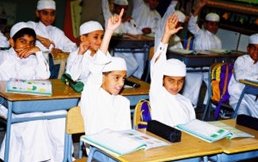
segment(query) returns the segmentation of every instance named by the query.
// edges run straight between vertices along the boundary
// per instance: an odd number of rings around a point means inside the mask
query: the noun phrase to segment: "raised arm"
[[[100,49],[103,53],[107,53],[109,45],[109,43],[111,39],[113,32],[118,28],[121,23],[123,12],[124,14],[124,9],[121,10],[119,15],[115,15],[109,18],[108,21],[106,28],[106,30],[103,38],[102,43],[100,47]]]

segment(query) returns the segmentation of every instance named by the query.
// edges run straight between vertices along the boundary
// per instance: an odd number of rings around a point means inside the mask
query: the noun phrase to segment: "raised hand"
[[[121,9],[120,13],[118,14],[120,15],[116,15],[116,14],[111,17],[108,19],[108,23],[106,29],[107,30],[111,30],[113,31],[117,29],[121,23],[123,14],[124,13],[124,9]]]

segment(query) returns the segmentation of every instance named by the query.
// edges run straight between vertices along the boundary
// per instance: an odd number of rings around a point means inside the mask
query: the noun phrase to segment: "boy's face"
[[[17,53],[22,50],[31,48],[35,46],[35,41],[34,37],[26,34],[25,35],[19,38],[15,41],[11,38],[10,40],[10,44],[14,49]]]
[[[218,30],[219,24],[218,22],[206,21],[204,24],[204,28],[210,32],[214,34],[216,34]]]
[[[46,26],[52,25],[54,23],[55,19],[55,10],[51,9],[43,9],[45,10],[40,10],[36,11],[36,14],[40,21]]]
[[[185,79],[185,77],[169,76],[164,76],[163,81],[163,85],[168,92],[173,95],[174,95],[178,94],[183,87]]]
[[[151,10],[155,10],[157,7],[159,3],[159,0],[148,0],[149,6]]]
[[[112,71],[110,72],[109,72],[105,74],[103,74],[103,78],[102,87],[104,89],[109,93],[113,95],[118,95],[123,87],[124,86],[124,82],[126,77],[126,71]]]
[[[103,37],[104,33],[104,31],[102,30],[96,30],[98,31],[94,31],[85,35],[82,35],[80,38],[82,43],[83,42],[88,42],[90,45],[89,49],[90,49],[92,53],[97,53],[95,52],[99,49],[102,42]]]
[[[247,50],[251,58],[254,60],[254,64],[257,63],[258,59],[258,44],[249,44],[247,48]]]

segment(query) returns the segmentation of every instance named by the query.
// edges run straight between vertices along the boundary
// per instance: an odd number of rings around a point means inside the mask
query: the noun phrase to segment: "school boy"
[[[135,20],[137,24],[144,34],[146,34],[155,33],[158,27],[159,21],[161,21],[161,17],[159,13],[158,13],[156,9],[159,3],[159,0],[133,0],[133,7],[132,16]]]
[[[240,96],[243,89],[245,85],[239,82],[240,79],[247,79],[257,81],[258,79],[258,33],[254,34],[249,37],[249,45],[248,43],[247,49],[248,55],[245,55],[238,57],[234,64],[234,76],[233,74],[229,83],[230,105],[235,109]],[[238,110],[237,114],[245,114],[253,117],[258,118],[258,103],[257,96],[256,96],[249,94],[245,94]]]
[[[56,17],[56,5],[54,0],[38,0],[37,5],[36,15],[39,20],[39,22],[34,22],[30,21],[31,24],[36,32],[37,36],[37,40],[36,45],[44,52],[48,52],[54,54],[64,52],[70,52],[75,51],[77,47],[75,43],[74,43],[66,37],[63,31],[53,25],[54,22]]]
[[[35,46],[36,36],[35,32],[28,24],[23,22],[19,22],[12,27],[10,33],[10,40],[9,40],[11,47],[9,50],[0,51],[0,81],[6,81],[13,78],[16,79],[29,79],[33,80],[38,79],[48,79],[50,75],[48,64],[39,48]],[[34,121],[30,122],[27,122],[15,124],[12,125],[11,130],[9,157],[9,162],[17,162],[22,161],[26,162],[37,161],[42,161],[50,159],[49,152],[49,143],[48,141],[44,123],[43,121]],[[7,108],[0,104],[0,114],[6,118],[7,118]],[[19,115],[13,114],[13,117],[30,117],[37,113],[27,113]],[[5,138],[2,143],[1,151],[0,153],[1,159],[4,159]]]
[[[102,0],[102,5],[103,13],[105,20],[106,24],[107,22],[109,17],[110,17],[114,14],[119,14],[122,8],[124,9],[124,13],[122,17],[122,22],[120,26],[113,32],[116,34],[121,34],[128,33],[133,35],[142,34],[142,32],[138,27],[138,26],[134,20],[134,19],[126,15],[126,12],[128,8],[128,1],[126,0],[114,0],[113,3],[113,10],[111,11],[109,6],[110,6],[107,0]],[[125,51],[124,53],[123,50],[125,49],[119,49],[119,52],[115,51],[114,52],[114,56],[123,58],[126,62],[127,68],[127,76],[129,76],[133,75],[138,78],[141,78],[142,75],[144,70],[144,53],[134,52],[135,53]]]
[[[80,103],[81,111],[84,120],[85,130],[85,134],[91,134],[99,132],[107,128],[115,130],[122,130],[131,129],[130,110],[130,105],[129,100],[124,97],[119,95],[119,93],[123,87],[126,74],[126,66],[125,61],[121,58],[115,57],[111,57],[107,50],[108,48],[109,42],[114,31],[120,25],[123,12],[123,8],[120,14],[114,16],[109,19],[104,36],[100,49],[96,52],[96,58],[90,66],[91,73],[82,94]],[[103,155],[95,155],[100,158],[99,161],[108,161],[109,158],[105,157],[103,160]]]
[[[103,28],[99,22],[95,21],[90,21],[83,23],[80,27],[80,44],[78,49],[70,54],[67,61],[66,72],[71,75],[72,79],[75,80],[79,79],[84,81],[85,83],[90,73],[89,69],[89,63],[94,61],[95,55],[99,48],[101,44],[104,33],[104,32]]]
[[[185,123],[195,118],[195,112],[190,100],[180,94],[179,93],[183,86],[186,73],[186,67],[184,63],[176,59],[166,59],[166,53],[170,37],[183,27],[176,27],[178,22],[178,17],[174,14],[168,18],[166,23],[165,28],[164,34],[160,43],[151,61],[151,76],[150,97],[150,101],[152,110],[151,112],[152,118],[170,126],[176,126],[174,125]]]

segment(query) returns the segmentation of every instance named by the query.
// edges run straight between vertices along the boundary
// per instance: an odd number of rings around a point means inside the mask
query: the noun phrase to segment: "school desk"
[[[256,96],[258,95],[258,77],[257,75],[257,79],[256,81],[244,80],[239,80],[239,82],[245,85],[245,86],[242,91],[240,96],[235,110],[232,116],[234,119],[237,115],[237,113],[243,98],[245,94],[250,94]]]
[[[237,161],[242,160],[253,158],[257,158],[258,156],[258,131],[243,126],[237,125],[235,120],[233,119],[229,119],[231,120],[223,120],[222,122],[231,126],[233,126],[243,131],[253,135],[256,137],[252,138],[237,138],[229,140],[227,139],[223,139],[214,143],[215,144],[219,146],[224,151],[211,159],[218,161],[219,162]]]
[[[230,53],[226,54],[218,53],[207,51],[198,51],[197,53],[185,54],[182,53],[169,50],[167,52],[167,57],[168,59],[173,58],[179,59],[185,63],[187,67],[196,68],[210,67],[213,63],[222,62],[234,62],[237,58],[245,53],[238,51],[231,51]],[[206,69],[192,69],[187,71],[194,71],[209,71]]]
[[[66,117],[66,114],[60,115],[38,116],[27,118],[13,118],[12,113],[18,114],[36,112],[47,112],[59,110],[66,110],[77,105],[81,94],[75,92],[68,86],[59,80],[51,80],[53,92],[52,96],[44,96],[26,95],[22,94],[6,93],[5,88],[7,83],[3,81],[0,82],[0,100],[3,105],[8,108],[7,121],[6,136],[5,157],[4,162],[8,162],[9,154],[11,127],[13,123],[23,122],[35,120],[49,119],[62,118]],[[15,147],[14,145],[10,147]],[[16,155],[11,155],[14,156]]]
[[[125,96],[126,97],[130,100],[130,105],[133,106],[137,104],[139,100],[144,99],[149,99],[149,92],[150,84],[141,80],[138,79],[134,77],[129,77],[128,80],[136,83],[140,85],[140,87],[136,88],[124,88],[121,93],[121,95]]]

